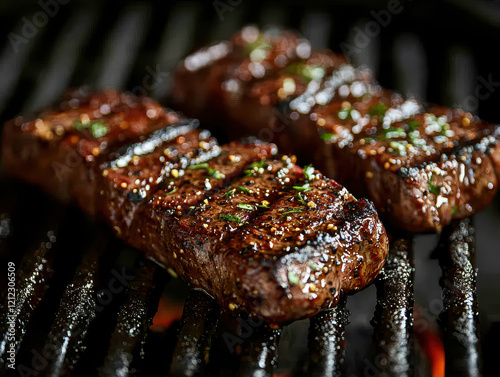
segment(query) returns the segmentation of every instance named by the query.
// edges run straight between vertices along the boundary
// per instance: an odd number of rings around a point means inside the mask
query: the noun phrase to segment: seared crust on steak
[[[232,137],[240,137],[245,134],[256,134],[276,142],[282,152],[297,154],[301,159],[311,161],[326,174],[342,183],[355,194],[369,197],[383,217],[395,227],[414,232],[439,231],[453,219],[466,217],[488,206],[498,189],[500,169],[500,129],[463,111],[423,104],[413,99],[407,99],[380,87],[368,71],[352,68],[343,57],[330,52],[314,52],[304,39],[288,31],[261,31],[254,27],[246,27],[230,41],[222,42],[228,54],[204,61],[195,53],[186,58],[176,74],[173,98],[188,115],[196,114],[203,120],[225,124]],[[192,83],[199,83],[201,77],[209,77],[197,95],[202,96],[209,93],[210,103],[203,98],[193,102],[187,94],[193,91]],[[200,65],[187,64],[199,59]]]
[[[285,322],[312,316],[323,308],[335,305],[341,292],[350,293],[362,288],[374,279],[384,263],[388,248],[387,235],[372,205],[364,200],[358,201],[341,186],[310,166],[303,169],[295,164],[295,157],[277,155],[276,146],[253,139],[220,146],[207,130],[198,130],[198,121],[181,119],[152,100],[137,98],[115,92],[94,93],[87,97],[69,97],[70,108],[38,113],[30,122],[21,117],[5,124],[2,149],[4,164],[9,172],[43,187],[51,193],[77,201],[83,209],[103,217],[120,237],[197,288],[203,289],[215,298],[225,310],[251,313],[271,323]],[[53,162],[65,164],[64,174],[57,174]],[[68,156],[79,156],[72,165]]]

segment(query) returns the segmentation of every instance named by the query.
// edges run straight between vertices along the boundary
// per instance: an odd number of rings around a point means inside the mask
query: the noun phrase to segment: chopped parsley
[[[314,64],[309,65],[302,63],[292,63],[283,70],[283,73],[287,73],[296,75],[300,77],[304,81],[308,83],[313,80],[320,80],[324,77],[325,73],[324,68],[318,65],[312,65]]]
[[[280,217],[280,219],[288,215],[288,214],[297,213],[301,213],[303,212],[303,208],[296,208],[291,210],[290,210],[283,213]]]
[[[294,189],[299,191],[306,192],[311,191],[312,189],[308,183],[307,183],[302,186],[298,186],[296,185],[292,186],[293,188]]]
[[[404,129],[399,127],[390,127],[386,129],[383,129],[382,133],[379,137],[380,140],[387,141],[392,139],[401,138],[405,138],[407,135]]]
[[[331,139],[335,137],[335,134],[331,133],[324,133],[322,134],[321,134],[320,138],[325,141],[331,141]]]
[[[373,117],[374,116],[383,117],[385,114],[387,110],[387,106],[382,103],[378,103],[380,104],[373,105],[369,110],[369,115]]]
[[[272,47],[269,42],[261,33],[258,38],[254,42],[246,44],[245,47],[246,52],[251,56],[252,60],[264,60],[267,55],[267,51]]]
[[[300,202],[305,205],[307,205],[307,204],[301,195],[300,192],[297,194],[297,197],[299,201]]]
[[[106,126],[103,120],[92,120],[85,124],[78,120],[73,120],[73,124],[76,130],[80,131],[89,130],[92,135],[96,139],[106,135],[109,131],[109,127]]]
[[[238,223],[242,221],[241,218],[235,215],[225,214],[220,214],[219,217],[219,219],[221,219],[225,220],[229,222],[238,222]]]
[[[167,195],[169,195],[175,193],[178,189],[176,186],[175,188],[168,192],[167,191]]]
[[[429,177],[428,186],[428,191],[431,193],[435,195],[439,195],[440,193],[440,186],[432,183],[432,179],[433,175],[432,173],[430,179]]]
[[[402,143],[397,141],[391,141],[389,145],[390,145],[389,152],[402,156],[406,155],[406,142]]]
[[[209,168],[209,164],[207,163],[201,163],[197,164],[194,164],[187,167],[187,169],[191,170],[202,169],[207,169]]]
[[[212,176],[217,179],[221,179],[225,177],[226,176],[217,170],[215,169],[207,169],[208,174]]]
[[[226,198],[232,198],[234,196],[236,189],[234,188],[228,191],[224,194],[222,195]]]
[[[247,176],[251,176],[252,174],[257,172],[260,174],[264,173],[264,169],[266,168],[266,161],[264,160],[262,161],[258,161],[251,164],[247,166],[246,170],[244,172]]]
[[[421,148],[425,146],[426,145],[426,141],[422,138],[421,139],[419,129],[421,125],[420,121],[414,120],[409,122],[408,123],[408,138],[411,144],[419,148]]]
[[[321,269],[318,265],[313,262],[314,263],[312,263],[308,266],[314,271],[320,271]]]
[[[241,186],[237,186],[237,189],[242,190],[240,191],[244,192],[248,194],[251,194],[252,192],[253,191],[249,189],[249,188]]]
[[[458,210],[458,206],[456,205],[455,205],[452,210],[451,213],[451,215],[455,215],[456,214]]]
[[[256,206],[254,205],[240,203],[236,206],[239,208],[252,211],[256,209]]]
[[[408,127],[410,132],[414,132],[414,131],[421,126],[420,122],[416,120],[411,120],[413,121],[408,122]]]
[[[298,274],[292,271],[289,271],[288,274],[288,280],[290,285],[297,285],[299,282],[299,278],[300,278]]]
[[[343,120],[350,119],[352,119],[351,115],[352,109],[352,107],[351,107],[347,109],[343,109],[338,112],[338,117]]]
[[[315,168],[311,165],[306,165],[305,167],[304,165],[303,171],[304,177],[309,181],[313,181],[315,178]]]

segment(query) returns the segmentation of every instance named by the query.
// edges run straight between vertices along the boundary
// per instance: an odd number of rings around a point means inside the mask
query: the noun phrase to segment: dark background
[[[384,86],[434,103],[461,107],[491,122],[500,123],[500,1],[458,1],[448,0],[426,1],[274,1],[237,0],[201,1],[94,1],[63,0],[64,4],[53,1],[0,1],[0,33],[3,37],[0,47],[0,124],[20,113],[25,113],[50,104],[67,88],[85,85],[93,89],[111,87],[153,96],[168,105],[171,72],[182,57],[197,47],[227,37],[247,23],[282,25],[296,29],[310,39],[315,48],[327,47],[340,52],[350,47],[352,63],[369,66]],[[483,335],[496,336],[500,319],[500,206],[498,198],[489,209],[477,215],[478,283],[480,314]],[[437,261],[428,258],[437,241],[437,235],[417,236],[416,245],[416,279],[415,292],[418,305],[433,318],[438,314],[441,292],[438,283],[440,272]],[[370,321],[375,303],[375,291],[372,287],[349,299],[352,324],[348,328],[348,354],[358,364],[362,359],[359,343],[370,342]],[[285,351],[292,343],[284,341],[281,346]],[[307,328],[298,324],[294,330],[299,332]],[[390,9],[398,9],[397,13],[388,13]],[[6,213],[7,209],[2,206],[0,213]],[[25,205],[22,210],[29,216]],[[21,211],[20,207],[8,209]],[[13,250],[21,254],[24,250]]]

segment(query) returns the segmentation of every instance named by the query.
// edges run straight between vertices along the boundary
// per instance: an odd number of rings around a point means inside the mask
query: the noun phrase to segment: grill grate
[[[145,261],[96,226],[51,201],[41,206],[47,199],[34,189],[8,182],[9,194],[2,197],[2,211],[12,215],[12,222],[17,229],[29,228],[26,232],[16,232],[3,238],[2,260],[22,257],[18,264],[17,343],[19,362],[43,375],[59,375],[71,372],[76,375],[134,375],[152,368],[144,365],[149,350],[146,335],[167,278],[164,271]],[[198,45],[229,36],[249,21],[266,24],[272,21],[300,29],[316,48],[338,46],[344,40],[355,44],[356,30],[365,28],[373,16],[367,1],[341,2],[334,7],[324,2],[241,2],[218,14],[211,2],[175,1],[163,12],[159,11],[159,2],[72,2],[60,7],[37,32],[19,44],[6,43],[0,53],[0,121],[51,103],[69,86],[89,85],[92,89],[111,86],[164,100],[170,87],[170,74],[181,57]],[[440,103],[463,104],[476,88],[475,75],[485,78],[498,70],[481,33],[488,32],[493,38],[500,35],[499,26],[489,21],[484,24],[479,12],[474,18],[454,6],[437,2],[431,16],[425,15],[422,6],[415,4],[370,41],[368,46],[352,57],[355,63],[371,66],[386,86],[415,93]],[[466,219],[446,229],[436,252],[443,275],[443,310],[439,318],[444,337],[447,371],[463,375],[478,375],[480,361],[474,254],[474,228],[471,220]],[[387,265],[376,283],[378,300],[372,324],[374,328],[372,359],[377,372],[395,376],[416,374],[412,334],[414,267],[411,236],[395,235]],[[192,291],[187,298],[181,323],[176,347],[169,353],[166,342],[174,342],[175,334],[167,334],[161,345],[165,351],[164,370],[174,376],[233,374],[211,364],[222,362],[209,347],[221,347],[219,307],[200,291]],[[301,376],[343,375],[354,368],[362,376],[373,371],[349,365],[345,342],[348,322],[358,313],[349,314],[349,301],[344,297],[339,306],[310,320],[307,357],[286,373]],[[278,340],[286,337],[286,330],[258,326],[227,361],[231,366],[236,356],[241,376],[269,376],[277,362]],[[3,30],[24,37],[22,15],[31,20],[40,8],[36,6],[12,10],[16,17],[4,17]],[[100,311],[98,304],[105,299],[107,285],[122,268],[133,277]],[[493,92],[471,110],[495,121],[498,93]],[[59,350],[57,357],[44,357],[33,367],[33,349],[42,354],[48,348]],[[417,29],[421,23],[442,25],[447,35]],[[0,342],[0,375],[5,374],[6,355],[4,334]],[[92,245],[75,245],[75,240],[96,239]],[[465,36],[460,20],[466,20],[471,27]],[[1,333],[6,334],[6,320],[3,315]],[[444,66],[451,63],[455,69],[448,73]],[[38,221],[25,219],[26,214],[38,217]],[[442,21],[443,13],[454,22]],[[476,9],[483,10],[490,5],[482,4]],[[375,11],[384,9],[385,4],[379,4]],[[21,204],[26,195],[32,199]],[[38,247],[27,247],[29,241]]]
[[[58,232],[47,231],[39,246],[24,254],[18,272],[17,330],[18,364],[44,375],[57,376],[71,374],[80,375],[130,376],[141,374],[147,355],[147,334],[162,291],[168,279],[166,271],[143,259],[139,254],[126,248],[99,224],[88,223],[77,210],[60,208],[46,222]],[[233,375],[223,364],[227,361],[216,356],[218,352],[227,353],[228,344],[220,341],[229,331],[245,341],[236,342],[235,354],[229,355],[228,364],[238,368],[240,376],[271,376],[278,363],[279,340],[286,328],[272,328],[250,319],[242,319],[239,325],[227,326],[228,317],[220,317],[220,307],[202,291],[192,290],[187,297],[178,330],[176,346],[170,354],[164,344],[166,363],[172,376]],[[442,279],[444,307],[439,319],[444,335],[447,369],[464,375],[476,375],[480,365],[475,286],[474,249],[474,228],[469,218],[446,228],[436,251],[443,273]],[[414,375],[416,367],[413,346],[413,300],[414,266],[412,253],[413,237],[400,235],[392,238],[388,260],[376,283],[377,303],[373,320],[373,349],[369,357],[377,366],[379,372],[391,376]],[[304,362],[289,370],[287,375],[308,376],[344,375],[353,367],[346,364],[346,329],[352,316],[347,308],[349,300],[343,297],[336,308],[319,314],[310,320],[307,351],[302,357]],[[82,239],[85,234],[92,242],[75,249],[74,239]],[[2,365],[6,364],[5,336],[0,346]],[[42,364],[33,364],[33,351],[45,356]],[[79,229],[68,235],[67,223],[75,224]],[[32,195],[34,209],[43,196]],[[8,325],[3,316],[2,330]],[[167,342],[176,342],[174,334]],[[119,260],[126,261],[127,267],[123,267]],[[234,366],[229,358],[237,359]],[[54,352],[47,356],[48,348]],[[68,258],[70,249],[74,255]]]

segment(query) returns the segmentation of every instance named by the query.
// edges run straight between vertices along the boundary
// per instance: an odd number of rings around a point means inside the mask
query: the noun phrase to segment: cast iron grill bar
[[[85,350],[84,341],[91,323],[95,319],[97,314],[96,309],[97,305],[95,293],[97,282],[99,252],[93,248],[84,253],[82,262],[78,265],[73,279],[66,287],[60,302],[59,309],[47,339],[46,346],[56,350],[58,350],[56,356],[47,363],[44,373],[51,376],[59,376],[69,370],[79,359]]]
[[[111,336],[110,344],[104,365],[100,371],[100,375],[107,376],[118,376],[122,377],[137,374],[137,362],[143,360],[146,337],[159,303],[160,296],[168,276],[165,271],[149,261],[145,261],[138,269],[134,280],[130,283],[128,297],[119,310],[117,317],[117,325]]]
[[[372,324],[374,328],[375,364],[386,376],[413,376],[413,307],[414,301],[413,292],[414,272],[413,255],[413,238],[409,235],[395,235],[391,240],[389,253],[384,268],[376,281],[377,293],[377,304]]]
[[[324,311],[318,314],[310,320],[310,324],[308,340],[309,360],[307,376],[313,377],[326,376],[340,377],[345,371],[345,328],[349,322],[349,313],[346,307],[346,300],[343,296],[336,307],[330,310]]]
[[[170,372],[170,377],[186,377],[203,375],[209,357],[209,353],[212,339],[216,329],[220,313],[220,307],[214,300],[205,293],[199,290],[192,290],[186,299],[183,311],[177,344],[174,351]]]
[[[445,228],[441,237],[438,253],[439,263],[442,269],[442,275],[440,282],[443,289],[443,310],[439,316],[439,323],[442,329],[445,352],[445,364],[446,374],[450,376],[480,376],[480,345],[478,333],[478,309],[476,289],[476,280],[477,272],[475,266],[475,229],[472,218],[454,221],[451,225]]]
[[[240,377],[271,377],[273,373],[273,369],[277,366],[278,358],[278,347],[279,339],[282,333],[282,328],[273,329],[266,324],[264,324],[257,328],[250,338],[248,343],[243,346],[240,362]]]
[[[54,272],[52,268],[54,257],[52,250],[53,245],[56,241],[55,233],[48,230],[47,235],[48,240],[41,242],[39,247],[33,251],[24,255],[19,269],[16,273],[16,280],[18,284],[15,295],[16,296],[14,312],[7,312],[8,304],[6,296],[3,307],[0,332],[2,336],[0,340],[0,367],[4,366],[4,358],[9,334],[7,330],[9,326],[9,319],[15,319],[15,350],[18,351],[25,333],[28,324],[34,311],[45,295],[47,288],[47,282],[52,276]]]

